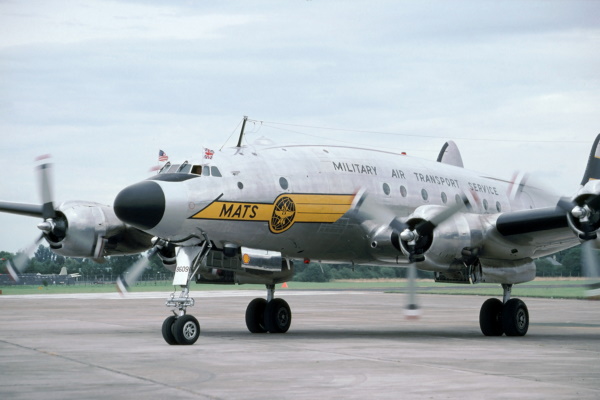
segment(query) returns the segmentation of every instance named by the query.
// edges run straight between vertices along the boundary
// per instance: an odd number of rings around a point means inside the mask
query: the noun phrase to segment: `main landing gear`
[[[278,298],[274,298],[275,284],[267,284],[267,299],[257,298],[250,302],[246,310],[245,319],[248,330],[252,333],[283,333],[287,332],[291,324],[291,320],[292,316],[290,308],[288,304],[285,300]]]
[[[480,326],[482,333],[486,336],[500,336],[504,333],[507,336],[523,336],[527,333],[529,324],[529,315],[528,310],[524,302],[516,298],[510,299],[512,284],[502,284],[503,292],[503,301],[496,298],[491,298],[484,302],[481,308],[479,318]]]

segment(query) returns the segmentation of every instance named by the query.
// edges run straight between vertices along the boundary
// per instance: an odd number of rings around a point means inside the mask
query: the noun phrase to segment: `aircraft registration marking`
[[[274,233],[281,233],[287,230],[295,223],[334,223],[349,210],[354,199],[354,195],[322,194],[281,194],[271,203],[236,202],[216,200],[189,218],[196,219],[225,220],[232,221],[253,221],[268,222],[270,231]]]

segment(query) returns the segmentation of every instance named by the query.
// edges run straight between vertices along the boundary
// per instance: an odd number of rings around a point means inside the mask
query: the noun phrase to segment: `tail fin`
[[[445,143],[440,152],[437,159],[437,162],[443,163],[460,167],[464,167],[461,155],[459,150],[456,144],[452,140]]]
[[[600,133],[596,138],[591,149],[591,150],[587,165],[581,184],[583,186],[591,180],[596,180],[600,179]]]

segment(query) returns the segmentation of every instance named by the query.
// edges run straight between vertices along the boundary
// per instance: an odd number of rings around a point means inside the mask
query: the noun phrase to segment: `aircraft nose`
[[[160,222],[165,212],[165,196],[163,191],[159,184],[153,181],[143,181],[127,187],[120,192],[115,199],[113,207],[116,215],[121,221],[143,230],[152,229]]]

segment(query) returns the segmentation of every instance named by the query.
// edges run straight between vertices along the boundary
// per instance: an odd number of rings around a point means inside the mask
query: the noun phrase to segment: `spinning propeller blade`
[[[582,276],[590,279],[586,293],[586,298],[600,298],[600,272],[598,256],[596,252],[594,241],[597,237],[596,228],[598,225],[598,214],[600,206],[600,195],[592,195],[579,202],[562,197],[559,201],[557,206],[565,211],[578,221],[579,227],[583,233],[578,236],[583,241],[581,245],[581,256]]]
[[[8,260],[6,265],[9,273],[12,279],[17,282],[20,280],[18,274],[22,273],[26,268],[29,260],[39,245],[42,240],[44,236],[43,233],[41,236],[26,248],[26,249],[11,260]]]
[[[148,255],[142,257],[117,278],[116,282],[116,286],[118,291],[121,295],[125,296],[128,292],[129,287],[135,284],[139,279],[143,273],[145,269],[147,269],[150,264],[150,257],[157,253],[160,248],[157,244],[146,254]]]
[[[63,224],[58,224],[54,221],[56,218],[56,211],[54,207],[52,185],[51,180],[51,163],[49,162],[50,156],[46,155],[35,158],[39,165],[37,166],[38,182],[38,187],[43,205],[39,206],[30,204],[10,203],[0,203],[0,210],[4,212],[35,217],[42,217],[44,221],[37,225],[42,232],[41,236],[37,239],[24,251],[7,263],[7,268],[11,276],[15,281],[19,281],[18,274],[22,273],[26,268],[28,260],[45,236],[53,233],[60,235],[63,229]]]
[[[405,312],[407,318],[419,318],[420,312],[416,297],[417,287],[416,289],[417,262],[424,260],[423,252],[427,249],[420,248],[425,241],[419,240],[423,237],[432,235],[435,229],[440,225],[460,211],[470,207],[470,203],[465,195],[461,195],[461,202],[445,208],[441,208],[439,212],[435,214],[427,220],[423,220],[411,228],[406,222],[396,217],[392,210],[375,202],[365,189],[361,189],[357,194],[351,208],[355,218],[364,221],[369,220],[374,221],[383,226],[389,226],[391,229],[400,234],[400,238],[405,244],[404,248],[409,251],[409,264],[407,273],[408,283],[408,304]]]

